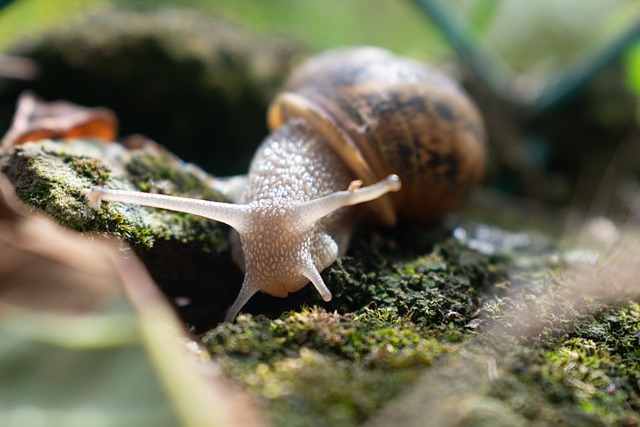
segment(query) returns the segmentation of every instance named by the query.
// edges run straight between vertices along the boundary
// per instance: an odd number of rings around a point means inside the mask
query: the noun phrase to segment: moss
[[[627,401],[638,410],[637,402],[629,401],[629,392],[637,394],[637,385],[634,390],[632,378],[622,376],[623,372],[628,369],[619,358],[612,355],[607,348],[600,343],[579,338],[572,338],[562,343],[556,348],[543,355],[549,362],[542,366],[539,371],[542,385],[552,388],[547,393],[554,398],[563,397],[569,401],[574,401],[586,413],[602,416],[605,420],[619,422],[616,418],[614,411],[621,409],[620,403]]]
[[[351,250],[323,274],[335,297],[330,303],[321,303],[312,289],[303,289],[301,300],[316,301],[323,306],[285,313],[273,319],[262,316],[240,316],[235,324],[221,324],[204,335],[203,342],[226,374],[267,405],[273,425],[358,425],[373,418],[373,425],[576,425],[637,425],[639,375],[638,306],[623,300],[612,306],[577,293],[565,273],[562,250],[547,236],[458,220],[454,225],[430,231],[400,230],[389,232],[362,230],[354,239]]]
[[[478,316],[480,304],[485,294],[499,291],[492,288],[505,282],[508,263],[499,256],[486,255],[470,249],[451,235],[452,231],[443,229],[424,248],[425,240],[416,247],[409,242],[403,244],[403,253],[398,251],[398,241],[389,236],[375,235],[370,241],[371,235],[360,235],[356,237],[350,255],[341,259],[326,272],[327,283],[334,292],[334,300],[327,307],[343,312],[360,312],[368,307],[377,307],[391,310],[401,316],[405,316],[415,323],[441,329],[448,334],[451,330],[450,325],[462,327]]]
[[[288,312],[276,320],[247,315],[239,317],[234,325],[223,324],[208,332],[203,339],[210,353],[214,355],[229,375],[246,386],[256,396],[268,402],[273,421],[278,425],[356,425],[383,406],[386,401],[417,379],[416,374],[425,369],[437,358],[456,349],[454,344],[440,342],[426,329],[385,309],[366,310],[360,315],[330,313],[317,307],[297,312]]]
[[[230,261],[227,226],[201,217],[186,215],[168,211],[118,203],[103,203],[100,212],[89,207],[83,189],[96,185],[135,190],[140,189],[169,194],[223,201],[223,197],[210,187],[211,177],[193,165],[185,164],[166,151],[155,148],[128,150],[118,143],[105,144],[86,141],[42,141],[22,145],[7,151],[0,158],[1,167],[13,184],[19,197],[28,206],[45,212],[62,225],[81,232],[113,236],[129,246],[142,258],[156,281],[169,296],[192,302],[180,308],[188,324],[210,326],[221,319],[224,311],[233,300],[241,280],[240,274]]]
[[[172,194],[177,192],[186,197],[202,198],[209,200],[223,200],[221,195],[206,183],[212,179],[198,169],[181,163],[178,159],[166,152],[160,155],[139,150],[132,152],[125,166],[129,180],[141,191]],[[179,163],[182,167],[176,167]]]
[[[3,169],[12,181],[20,198],[29,205],[43,210],[61,224],[79,231],[113,234],[132,246],[152,247],[157,238],[187,242],[197,242],[216,252],[224,251],[227,247],[224,229],[218,224],[204,219],[130,205],[105,204],[98,213],[89,207],[82,190],[95,185],[106,185],[118,188],[132,188],[136,183],[145,182],[149,188],[162,187],[167,194],[191,195],[199,191],[214,200],[222,200],[221,196],[209,188],[202,178],[183,168],[178,160],[165,153],[148,154],[141,151],[130,153],[117,144],[110,146],[78,141],[62,143],[46,141],[39,143],[30,143],[15,148],[5,157]],[[113,173],[113,165],[129,170],[127,175]]]
[[[206,346],[228,375],[247,387],[257,398],[266,399],[274,425],[357,425],[383,408],[388,401],[409,389],[438,360],[445,360],[477,335],[486,299],[506,294],[511,287],[508,277],[514,261],[505,255],[506,248],[486,254],[469,248],[468,241],[455,236],[455,229],[443,227],[432,231],[398,230],[391,233],[365,230],[355,236],[349,255],[341,258],[323,274],[334,295],[332,302],[298,312],[286,312],[273,321],[264,317],[241,316],[236,323],[220,325],[203,336]],[[513,234],[501,229],[503,239],[513,238]],[[313,289],[304,289],[302,293],[309,292],[309,300],[314,300]],[[467,224],[466,228],[471,235],[474,224]]]
[[[489,394],[502,400],[532,423],[579,426],[584,425],[637,425],[640,420],[640,382],[638,335],[640,308],[636,303],[618,308],[608,308],[596,315],[586,317],[582,324],[558,339],[540,340],[534,346],[513,348],[505,355],[511,360],[505,365],[511,367],[490,389]],[[622,322],[625,326],[614,333],[604,331]],[[593,331],[598,331],[599,338],[593,337]]]

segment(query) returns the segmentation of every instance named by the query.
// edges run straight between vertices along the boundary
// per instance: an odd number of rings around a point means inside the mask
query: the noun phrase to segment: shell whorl
[[[376,210],[379,221],[391,225],[398,219],[419,224],[434,224],[445,214],[456,208],[482,177],[485,161],[484,128],[480,113],[459,86],[443,74],[416,61],[398,57],[382,49],[366,47],[341,49],[316,56],[302,64],[290,78],[283,93],[273,103],[269,112],[269,125],[273,130],[294,117],[303,117],[326,138],[357,177],[370,184],[391,173],[398,173],[403,183],[403,190],[383,198],[371,204]]]

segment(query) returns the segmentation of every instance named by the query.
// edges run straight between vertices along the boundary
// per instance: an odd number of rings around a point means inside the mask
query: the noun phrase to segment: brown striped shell
[[[400,175],[403,190],[378,200],[375,207],[382,222],[392,226],[397,220],[426,225],[436,223],[445,214],[457,208],[482,177],[486,162],[484,126],[480,113],[460,87],[445,75],[419,62],[399,57],[379,48],[357,47],[331,51],[311,58],[305,62],[292,74],[283,93],[276,98],[269,110],[269,126],[273,131],[295,116],[305,118],[339,153],[352,172],[368,186],[393,173]]]

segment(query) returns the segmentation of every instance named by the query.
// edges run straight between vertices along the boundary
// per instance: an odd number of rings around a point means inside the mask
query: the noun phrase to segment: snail
[[[432,226],[446,213],[456,208],[481,178],[485,162],[484,126],[479,112],[459,86],[443,74],[417,61],[396,56],[383,49],[371,47],[353,47],[329,51],[310,58],[292,73],[283,91],[269,107],[268,122],[272,131],[258,147],[246,176],[232,181],[228,189],[234,204],[96,187],[85,190],[92,207],[99,209],[101,200],[130,203],[190,213],[226,223],[233,228],[233,258],[246,271],[241,291],[226,315],[226,321],[232,321],[247,301],[258,291],[280,297],[299,290],[311,282],[326,302],[333,297],[319,274],[346,250],[354,226],[366,215],[382,224],[392,226],[398,221]],[[345,208],[367,202],[364,206]]]

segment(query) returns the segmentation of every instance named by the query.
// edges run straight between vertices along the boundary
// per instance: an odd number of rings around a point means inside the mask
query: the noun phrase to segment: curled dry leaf
[[[107,108],[100,107],[92,108],[80,106],[66,101],[60,101],[46,102],[39,99],[31,92],[24,92],[18,99],[17,108],[11,126],[3,138],[1,146],[5,148],[21,144],[30,141],[36,141],[42,139],[84,138],[105,141],[111,141],[116,138],[118,125],[115,114]]]

